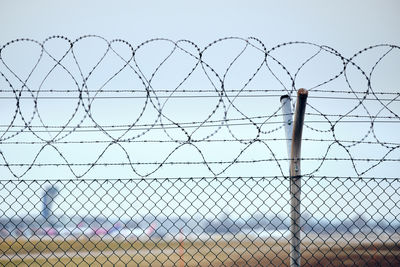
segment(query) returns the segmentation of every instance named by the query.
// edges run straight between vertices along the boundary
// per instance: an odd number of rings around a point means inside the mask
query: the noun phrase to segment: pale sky
[[[65,35],[72,39],[85,34],[99,34],[109,39],[120,38],[136,42],[155,37],[165,37],[171,39],[189,39],[197,43],[204,44],[225,36],[256,37],[267,43],[273,44],[296,40],[314,42],[331,46],[345,52],[352,52],[357,49],[377,43],[398,43],[400,39],[400,18],[398,14],[400,10],[400,2],[395,0],[320,1],[316,0],[298,1],[215,1],[211,0],[199,1],[81,1],[77,0],[65,1],[37,0],[39,1],[2,0],[0,15],[1,35],[0,43],[21,37],[29,37],[39,40],[52,35]]]

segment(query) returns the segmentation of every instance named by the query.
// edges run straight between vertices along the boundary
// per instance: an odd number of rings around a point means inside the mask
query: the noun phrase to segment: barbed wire
[[[37,142],[33,141],[16,141],[2,142],[1,144],[7,145],[24,144],[31,144],[29,145],[42,144],[54,143],[61,144],[85,144],[106,143],[110,142],[107,140],[80,140],[76,141],[62,141],[58,142],[40,141]],[[119,140],[120,143],[184,143],[188,140],[126,140],[122,139],[124,140]],[[205,140],[201,141],[195,140],[191,140],[191,142],[217,143],[218,142],[248,142],[253,139],[212,139],[210,140]],[[396,146],[400,145],[400,143],[378,142],[369,141],[347,140],[341,140],[341,143],[349,143],[372,144],[377,144],[392,145]],[[303,141],[318,142],[334,142],[337,140],[331,139],[320,139],[304,138]],[[265,138],[259,140],[263,141],[289,141],[292,139],[280,138]]]
[[[126,89],[86,89],[85,92],[94,93],[146,93],[149,91],[142,89]],[[243,93],[268,93],[272,92],[283,93],[288,92],[283,89],[262,89],[252,88],[240,90],[236,89],[228,89],[224,88],[224,93],[236,93],[240,92]],[[207,89],[157,89],[157,93],[181,93],[185,94],[192,93],[215,93],[215,90]],[[366,94],[366,91],[350,91],[340,90],[318,89],[313,90],[314,93],[347,94]],[[55,94],[60,93],[62,94],[67,93],[75,93],[78,91],[75,89],[45,89],[35,90],[33,89],[28,92],[37,93],[53,93]],[[378,92],[374,92],[375,95],[399,95],[400,93],[396,92],[388,91],[380,91]],[[16,93],[16,89],[0,89],[0,93]]]
[[[120,39],[109,41],[100,36],[88,35],[71,40],[63,36],[52,36],[41,42],[25,38],[13,40],[0,47],[0,100],[5,104],[0,125],[0,167],[3,177],[27,178],[34,169],[50,167],[66,167],[75,178],[86,178],[94,169],[106,166],[130,167],[132,177],[144,178],[156,175],[167,165],[201,165],[213,177],[220,177],[242,164],[275,163],[270,171],[287,178],[284,162],[289,160],[285,152],[282,116],[279,97],[286,93],[293,101],[299,84],[310,91],[306,115],[304,141],[320,144],[309,149],[304,157],[305,173],[312,176],[320,173],[329,162],[350,162],[355,177],[366,177],[383,165],[398,162],[399,142],[395,133],[400,121],[398,105],[400,95],[397,86],[379,78],[379,68],[395,73],[396,66],[386,64],[385,60],[399,52],[400,46],[387,44],[369,46],[348,57],[331,47],[307,42],[287,42],[268,48],[258,39],[229,37],[216,40],[203,48],[188,40],[173,41],[161,38],[151,39],[136,45]],[[79,153],[92,160],[77,164],[72,158]],[[148,149],[154,152],[154,160],[139,160]],[[28,62],[18,62],[17,54],[29,53]],[[227,152],[213,148],[217,144],[226,145]],[[130,147],[136,144],[153,145],[137,149]],[[390,176],[391,170],[381,172],[383,177]],[[143,166],[155,166],[150,170],[139,169]],[[73,167],[88,167],[79,172]],[[191,160],[173,160],[178,156]],[[212,165],[222,165],[217,171]],[[62,161],[54,164],[55,157]],[[398,81],[396,74],[391,80]],[[60,176],[65,175],[65,171],[60,171]],[[310,70],[315,72],[311,78]]]
[[[157,96],[158,99],[191,98],[220,98],[220,96],[210,95],[176,95],[174,96]],[[96,99],[145,99],[150,97],[144,96],[118,96],[114,95],[112,96],[97,96]],[[34,98],[37,100],[63,100],[61,99],[67,100],[76,99],[76,97],[62,96],[39,96]],[[346,97],[324,96],[311,96],[308,98],[315,99],[323,99],[346,100],[360,100],[356,97]],[[236,98],[262,98],[269,97],[276,98],[282,95],[266,95],[258,94],[250,95],[251,94],[246,95],[242,94],[237,96],[233,96]],[[364,101],[384,101],[399,102],[400,99],[384,98],[378,98],[380,99],[372,98],[365,98]],[[2,96],[0,99],[4,99],[31,100],[33,97],[28,97]],[[234,97],[231,95],[226,95],[226,97]],[[397,96],[400,94],[392,94]]]

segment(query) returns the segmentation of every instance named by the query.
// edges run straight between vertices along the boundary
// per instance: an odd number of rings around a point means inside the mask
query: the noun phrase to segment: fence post
[[[291,122],[292,114],[291,116],[290,96],[281,96],[282,111],[284,115],[285,130],[288,149],[288,155],[290,155],[290,184],[291,222],[290,228],[291,236],[290,242],[291,246],[290,255],[290,266],[292,267],[301,265],[301,255],[300,250],[301,240],[300,238],[301,224],[300,220],[301,216],[300,208],[301,186],[301,171],[300,167],[301,149],[302,130],[303,128],[306,105],[308,95],[308,91],[304,89],[299,89],[297,95],[297,99],[294,122],[292,127]],[[292,138],[289,137],[292,131]]]
[[[287,95],[283,95],[280,99],[282,109],[284,126],[285,130],[285,134],[287,145],[287,149],[288,157],[292,156],[291,155],[291,149],[292,141],[291,143],[292,138],[293,126],[293,118],[291,106],[291,101],[289,96]]]

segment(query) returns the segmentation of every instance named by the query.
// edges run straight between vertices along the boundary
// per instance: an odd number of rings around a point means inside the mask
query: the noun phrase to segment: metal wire
[[[301,252],[303,266],[400,266],[400,180],[398,166],[400,160],[398,66],[385,61],[399,53],[400,46],[386,44],[370,46],[347,57],[331,47],[304,42],[283,43],[269,48],[257,38],[225,38],[217,40],[202,48],[188,40],[151,39],[137,45],[118,39],[109,41],[102,37],[90,35],[71,40],[62,36],[53,36],[42,41],[19,39],[8,42],[0,47],[0,97],[2,112],[0,118],[0,266],[92,265],[119,266],[285,266],[289,264],[290,222],[289,165],[279,97],[285,94],[294,100],[299,83],[309,90],[302,149]]]

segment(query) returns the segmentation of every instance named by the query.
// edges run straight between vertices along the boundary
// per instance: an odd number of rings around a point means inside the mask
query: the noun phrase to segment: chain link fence
[[[221,179],[205,178],[171,179],[60,181],[2,181],[1,189],[4,214],[1,223],[1,265],[64,265],[173,266],[270,266],[289,265],[290,213],[288,181],[280,177],[230,178]],[[394,266],[400,263],[399,253],[400,225],[398,220],[399,208],[399,181],[390,179],[348,179],[304,177],[303,181],[301,250],[303,266],[353,265],[362,266]],[[58,192],[53,201],[51,214],[44,216],[41,203],[49,188],[57,188]]]
[[[0,50],[0,104],[2,111],[0,124],[0,266],[290,266],[291,224],[289,156],[283,121],[284,115],[279,99],[283,95],[295,100],[298,83],[309,89],[302,143],[301,219],[300,250],[302,266],[400,266],[400,205],[398,167],[400,159],[399,124],[399,99],[397,70],[399,47],[395,45],[379,45],[368,47],[348,57],[330,47],[302,42],[285,43],[269,48],[257,38],[226,38],[214,41],[203,48],[187,40],[175,41],[164,39],[148,40],[136,46],[123,40],[107,40],[98,36],[84,36],[74,40],[61,36],[53,36],[41,42],[28,39],[18,39],[3,45]]]

